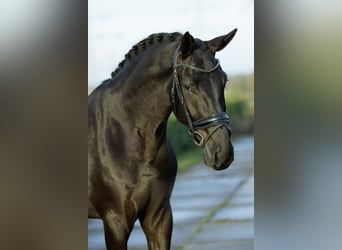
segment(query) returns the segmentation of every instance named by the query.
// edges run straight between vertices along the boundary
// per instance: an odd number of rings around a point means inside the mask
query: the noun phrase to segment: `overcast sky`
[[[254,71],[254,0],[241,0],[237,1],[229,0],[174,0],[170,1],[158,0],[88,0],[88,7],[88,60],[88,83],[91,87],[110,77],[111,72],[115,69],[126,53],[134,44],[153,33],[177,31],[183,33],[188,30],[194,37],[206,40],[228,33],[235,28],[239,28],[236,36],[228,46],[217,54],[223,68],[229,76],[239,74],[250,73]]]

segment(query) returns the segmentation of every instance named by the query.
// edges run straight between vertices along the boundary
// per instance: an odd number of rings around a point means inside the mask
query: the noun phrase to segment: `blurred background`
[[[188,31],[194,36],[204,40],[208,40],[220,35],[226,34],[234,28],[238,28],[238,32],[233,41],[226,49],[218,53],[222,66],[229,76],[241,74],[250,74],[254,72],[254,2],[250,0],[233,1],[229,0],[219,0],[214,2],[206,0],[175,0],[170,2],[154,0],[139,1],[133,0],[118,0],[114,1],[106,0],[88,0],[88,63],[89,67],[88,76],[88,83],[90,87],[94,87],[104,80],[110,77],[110,73],[115,69],[126,53],[134,44],[153,33],[168,32],[179,32],[184,33]]]
[[[323,249],[335,250],[342,249],[342,199],[340,195],[342,171],[342,100],[341,96],[342,90],[342,30],[340,26],[342,6],[341,1],[330,0],[326,1],[291,0],[289,1],[257,1],[255,7],[255,40],[256,98],[255,161],[256,166],[255,177],[255,226],[256,230],[255,249],[271,250],[302,249],[318,250]]]
[[[163,2],[127,1],[131,6],[125,13],[127,17],[143,15],[155,6],[163,5],[168,12],[153,13],[158,17],[148,25],[139,20],[132,32],[125,32],[120,36],[138,36],[130,38],[125,48],[107,50],[93,58],[91,33],[97,30],[92,28],[93,9],[109,4],[113,7],[106,11],[123,17],[124,11],[108,1],[89,1],[89,17],[86,1],[20,0],[4,0],[0,9],[0,128],[0,191],[2,199],[0,206],[0,249],[87,249],[87,163],[87,111],[85,107],[88,86],[95,86],[108,77],[130,47],[135,43],[153,32],[168,31],[191,31],[196,37],[207,39],[226,33],[234,28],[239,28],[239,32],[229,46],[217,55],[230,79],[228,94],[233,87],[234,76],[253,73],[253,66],[245,71],[234,71],[239,60],[253,54],[253,43],[243,36],[253,34],[253,25],[248,26],[251,30],[241,27],[248,16],[251,10],[245,12],[237,11],[253,4],[239,5],[246,1],[210,1],[210,8],[202,1]],[[341,2],[336,0],[318,1],[299,0],[277,1],[255,0],[255,111],[257,115],[255,121],[255,240],[254,249],[267,250],[281,249],[340,250],[342,245],[341,222],[342,201],[340,193],[342,189],[341,148],[342,66]],[[186,10],[194,10],[199,7],[205,10],[213,8],[210,23]],[[102,37],[129,25],[126,19],[122,19],[102,31]],[[241,51],[236,46],[248,41],[251,47]],[[161,21],[161,16],[166,17],[168,29],[158,26]],[[100,66],[99,61],[108,60],[108,66]],[[195,23],[200,23],[202,28],[190,29]],[[96,63],[96,69],[88,64],[88,60]],[[151,30],[141,32],[147,25]],[[98,71],[103,68],[103,75]]]
[[[233,1],[227,0],[210,1],[206,0],[178,0],[167,2],[155,0],[141,1],[131,0],[127,1],[121,0],[117,1],[103,0],[99,1],[89,0],[88,5],[88,93],[104,80],[109,78],[111,73],[123,58],[125,53],[136,43],[153,33],[166,32],[179,32],[184,33],[188,31],[195,37],[205,40],[209,40],[215,37],[226,34],[236,27],[238,32],[230,44],[223,50],[217,53],[217,58],[219,58],[223,69],[227,74],[229,79],[225,94],[227,106],[227,111],[231,118],[231,125],[235,136],[253,133],[254,125],[254,2],[250,0]],[[194,147],[185,127],[175,120],[175,116],[171,115],[168,127],[169,137],[178,157],[180,169],[201,160],[201,153],[199,149]]]

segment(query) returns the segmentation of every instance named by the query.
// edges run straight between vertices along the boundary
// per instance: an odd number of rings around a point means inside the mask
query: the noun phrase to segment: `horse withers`
[[[193,38],[187,31],[184,35],[179,33],[165,33],[153,34],[133,46],[119,66],[112,74],[112,78],[105,81],[90,94],[88,101],[88,217],[103,219],[106,245],[108,250],[127,250],[127,242],[136,220],[139,220],[147,239],[149,250],[165,250],[170,249],[172,229],[172,215],[170,199],[177,171],[177,163],[175,155],[167,138],[166,128],[169,115],[173,111],[178,120],[189,128],[189,134],[196,145],[202,147],[205,164],[217,170],[226,169],[234,160],[234,153],[230,138],[229,118],[225,111],[224,90],[227,78],[215,56],[216,52],[222,49],[229,43],[236,33],[236,29],[227,34],[207,41]]]

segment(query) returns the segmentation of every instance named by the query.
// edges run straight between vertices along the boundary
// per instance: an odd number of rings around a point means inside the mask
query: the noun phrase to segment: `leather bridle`
[[[173,63],[173,84],[171,90],[171,95],[173,107],[173,112],[177,115],[176,102],[176,94],[183,107],[189,127],[188,133],[192,138],[195,144],[199,146],[203,146],[206,143],[213,133],[223,126],[227,128],[230,136],[231,136],[231,130],[229,124],[229,116],[225,112],[221,112],[211,116],[193,122],[187,107],[181,87],[180,82],[178,77],[177,68],[182,67],[186,67],[199,72],[208,73],[215,71],[219,66],[220,64],[218,60],[216,65],[212,68],[207,70],[190,65],[182,63],[178,64],[177,61],[180,45],[176,49],[174,54]],[[206,136],[201,133],[200,130],[208,129],[212,128]]]

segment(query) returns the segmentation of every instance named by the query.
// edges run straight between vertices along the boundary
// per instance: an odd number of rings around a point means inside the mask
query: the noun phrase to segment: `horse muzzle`
[[[203,151],[204,161],[206,165],[216,170],[222,170],[228,168],[234,160],[234,151],[233,146],[230,140],[228,129],[224,126],[220,127],[211,137],[203,147]]]

